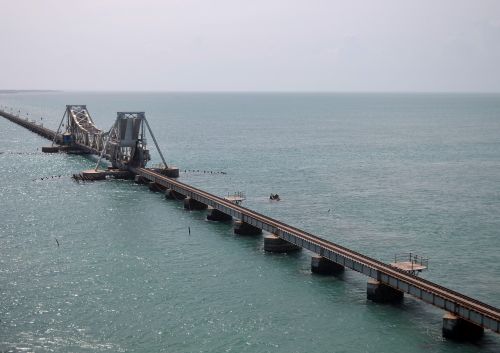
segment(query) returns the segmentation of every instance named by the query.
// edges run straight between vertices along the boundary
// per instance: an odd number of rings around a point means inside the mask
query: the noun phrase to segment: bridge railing
[[[459,317],[478,325],[500,333],[500,310],[492,306],[452,290],[416,276],[408,272],[339,245],[279,221],[246,208],[204,191],[172,179],[163,176],[149,169],[141,168],[133,168],[133,172],[145,178],[206,204],[243,221],[267,231],[276,234],[285,240],[312,251],[341,265],[376,279],[382,283],[406,293],[442,309],[453,313]],[[411,255],[411,260],[425,263],[424,257]]]
[[[394,258],[394,262],[396,263],[401,262],[408,262],[414,264],[423,266],[428,267],[429,259],[429,258],[421,256],[417,254],[410,252],[406,253],[401,253],[395,254]]]

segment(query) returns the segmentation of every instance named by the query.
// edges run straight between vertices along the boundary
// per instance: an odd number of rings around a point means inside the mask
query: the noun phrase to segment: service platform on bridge
[[[244,193],[242,192],[237,192],[233,194],[228,194],[228,195],[224,197],[224,199],[237,205],[241,205],[244,200],[245,202],[246,198],[246,197]]]
[[[398,262],[396,263],[390,263],[390,265],[397,268],[407,272],[416,271],[420,272],[428,268],[425,266],[411,262]]]
[[[411,253],[403,253],[395,255],[394,262],[390,263],[391,266],[412,274],[417,274],[427,269],[428,267],[428,259],[418,255]]]

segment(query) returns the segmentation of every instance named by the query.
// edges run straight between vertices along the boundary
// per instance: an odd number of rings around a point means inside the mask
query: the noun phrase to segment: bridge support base
[[[382,303],[394,303],[401,302],[404,297],[404,293],[391,287],[387,286],[376,280],[370,279],[367,284],[367,298],[375,302]]]
[[[159,192],[164,190],[164,187],[154,182],[149,182],[148,184],[149,190],[155,192]]]
[[[186,196],[178,192],[168,188],[165,191],[165,198],[175,200],[183,200],[187,197]]]
[[[45,153],[55,153],[59,152],[60,147],[58,146],[44,146],[46,147],[42,147],[42,152]]]
[[[456,316],[451,313],[447,312],[443,317],[442,335],[446,338],[458,341],[475,341],[481,338],[484,333],[484,329],[481,327]]]
[[[134,183],[139,184],[144,184],[148,181],[146,179],[139,175],[135,175],[134,179]]]
[[[234,233],[240,235],[258,235],[262,234],[262,230],[261,229],[251,225],[251,224],[241,221],[237,220],[234,224]]]
[[[189,197],[186,197],[184,200],[184,208],[190,210],[203,210],[207,208],[209,206]]]
[[[170,178],[178,178],[179,176],[179,168],[172,166],[171,167],[165,168],[158,168],[154,169],[154,171],[162,175],[166,176]]]
[[[88,152],[86,152],[74,146],[68,145],[57,145],[55,146],[43,146],[42,148],[42,152],[45,153],[51,153],[64,152],[70,154],[88,154]]]
[[[264,236],[264,250],[268,252],[280,253],[284,253],[294,251],[300,250],[300,247],[293,244],[282,239],[276,235],[272,234]]]
[[[107,176],[117,179],[123,179],[128,180],[133,178],[134,176],[134,174],[126,170],[122,170],[110,167],[108,167],[108,169],[102,172],[106,173]]]
[[[319,255],[314,255],[311,259],[311,271],[314,273],[324,275],[334,275],[342,273],[345,269],[344,266],[338,264],[326,258]]]
[[[211,221],[227,222],[232,220],[232,216],[224,213],[219,210],[209,207],[210,212],[207,216],[207,219]]]
[[[87,170],[82,172],[81,174],[84,179],[87,180],[102,180],[106,179],[106,175],[107,175],[106,171],[102,171],[100,170],[96,171],[92,169],[91,170]]]

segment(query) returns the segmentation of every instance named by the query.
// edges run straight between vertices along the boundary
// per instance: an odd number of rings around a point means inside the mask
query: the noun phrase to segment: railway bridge
[[[285,252],[305,249],[313,253],[311,261],[311,270],[319,273],[335,275],[346,268],[368,276],[367,291],[368,299],[378,302],[393,302],[402,300],[405,294],[444,310],[442,332],[445,337],[461,340],[466,339],[476,339],[482,336],[485,329],[500,334],[500,310],[493,306],[417,276],[415,272],[385,263],[322,238],[242,206],[239,202],[212,194],[176,180],[178,169],[167,165],[143,112],[132,112],[118,113],[115,122],[107,132],[97,129],[85,106],[68,104],[58,129],[54,131],[20,116],[0,110],[1,116],[38,134],[52,141],[52,146],[45,148],[46,152],[66,151],[71,149],[99,156],[96,168],[88,174],[105,175],[110,172],[98,170],[100,159],[105,158],[111,165],[110,169],[125,172],[134,177],[137,183],[148,183],[151,189],[165,192],[166,198],[183,200],[185,207],[192,210],[210,208],[209,220],[227,221],[235,218],[235,234],[259,234],[265,231],[264,242],[264,250],[272,252]],[[146,127],[151,136],[164,164],[162,168],[146,168],[150,156],[146,141]],[[65,132],[61,129],[65,125]]]

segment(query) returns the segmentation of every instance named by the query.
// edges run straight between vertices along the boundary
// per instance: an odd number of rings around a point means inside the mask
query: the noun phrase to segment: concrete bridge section
[[[50,140],[53,140],[57,133],[52,130],[44,127],[42,125],[37,123],[26,118],[22,118],[19,116],[0,110],[0,115],[9,120],[41,136]],[[62,135],[58,135],[55,142],[61,142]]]
[[[500,334],[500,310],[492,306],[414,275],[299,229],[231,202],[225,199],[188,185],[166,176],[159,170],[140,167],[128,166],[128,171],[135,174],[136,181],[148,182],[150,187],[156,185],[159,190],[165,190],[166,198],[188,199],[189,205],[198,205],[197,209],[203,209],[208,206],[220,213],[239,220],[250,228],[269,232],[269,251],[277,250],[290,251],[303,248],[315,253],[312,262],[312,271],[319,273],[340,273],[345,267],[370,277],[367,286],[367,297],[372,300],[382,302],[402,300],[404,292],[446,311],[443,321],[443,336],[457,339],[474,338],[481,337],[484,328]],[[59,142],[63,136],[38,124],[0,110],[0,115],[48,139]],[[100,154],[97,149],[77,143],[75,146],[89,153]]]
[[[443,334],[450,336],[464,334],[452,330],[456,328],[467,332],[472,331],[477,327],[484,328],[500,333],[500,310],[494,307],[429,281],[413,275],[384,263],[274,219],[228,201],[222,198],[165,176],[146,168],[135,168],[130,171],[146,179],[206,205],[251,225],[271,233],[292,244],[311,251],[336,264],[363,274],[374,279],[368,282],[367,289],[369,298],[379,301],[389,301],[393,298],[399,299],[406,293],[453,314],[456,322],[448,315],[444,319]]]

